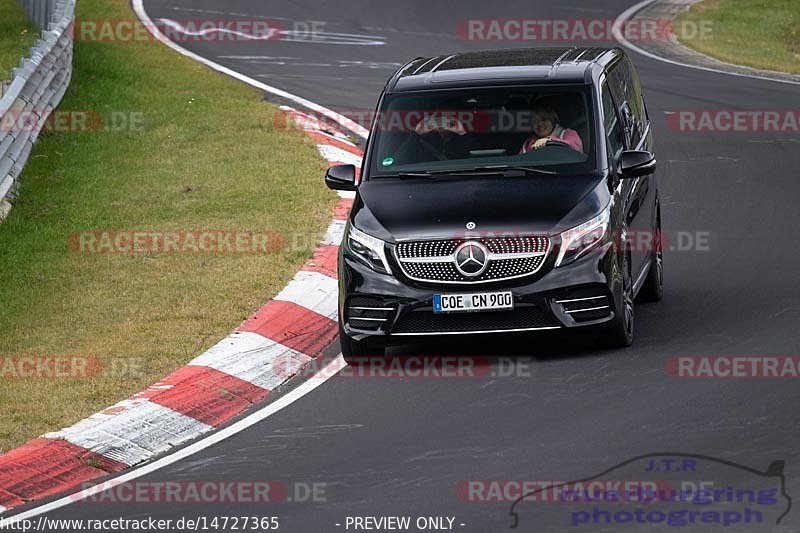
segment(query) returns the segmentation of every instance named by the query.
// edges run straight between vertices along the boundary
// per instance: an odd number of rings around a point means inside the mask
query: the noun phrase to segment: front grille
[[[501,331],[542,328],[553,328],[561,326],[547,311],[537,305],[527,305],[518,307],[512,311],[501,311],[470,313],[440,314],[434,314],[430,307],[417,309],[407,313],[400,318],[391,334],[461,333],[488,331]]]
[[[347,323],[353,328],[361,330],[368,330],[377,331],[383,328],[385,324],[393,318],[397,307],[393,304],[387,304],[383,299],[364,297],[354,297],[347,301],[346,312]]]
[[[406,242],[398,243],[395,248],[395,256],[404,274],[413,280],[431,282],[470,283],[496,281],[534,274],[543,266],[550,247],[550,240],[545,236],[523,236],[519,237],[501,237],[470,239],[484,245],[489,253],[487,258],[488,266],[479,276],[466,276],[456,268],[455,253],[459,246],[468,239],[462,239]]]

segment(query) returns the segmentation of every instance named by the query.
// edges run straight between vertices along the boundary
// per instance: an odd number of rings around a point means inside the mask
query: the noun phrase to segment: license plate
[[[501,292],[462,294],[434,294],[433,299],[433,313],[464,312],[472,312],[490,310],[508,310],[513,309],[513,296],[511,291],[505,291]]]

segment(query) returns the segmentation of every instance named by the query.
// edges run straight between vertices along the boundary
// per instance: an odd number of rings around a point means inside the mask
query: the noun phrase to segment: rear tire
[[[339,338],[343,359],[349,364],[357,363],[369,357],[385,357],[386,348],[376,343],[365,340],[358,341],[351,338],[345,333],[341,325],[339,327]]]
[[[644,302],[655,302],[661,300],[663,296],[663,255],[661,233],[661,220],[660,205],[657,205],[655,236],[653,240],[653,252],[651,256],[651,262],[648,274],[639,293],[639,299]]]
[[[622,267],[622,286],[621,307],[618,311],[612,323],[604,333],[602,340],[603,345],[609,348],[622,348],[631,346],[634,338],[634,328],[635,318],[634,309],[633,286],[629,257],[626,253]]]

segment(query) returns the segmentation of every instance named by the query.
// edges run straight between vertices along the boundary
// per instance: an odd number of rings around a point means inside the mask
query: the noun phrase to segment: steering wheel
[[[545,146],[565,146],[570,147],[569,144],[564,141],[556,139],[549,139],[545,144]]]

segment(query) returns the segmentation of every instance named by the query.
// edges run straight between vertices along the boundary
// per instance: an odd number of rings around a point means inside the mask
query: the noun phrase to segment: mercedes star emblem
[[[488,259],[489,251],[482,243],[475,241],[468,241],[461,244],[454,253],[454,258],[456,269],[463,275],[469,277],[476,277],[482,274],[488,266]]]

